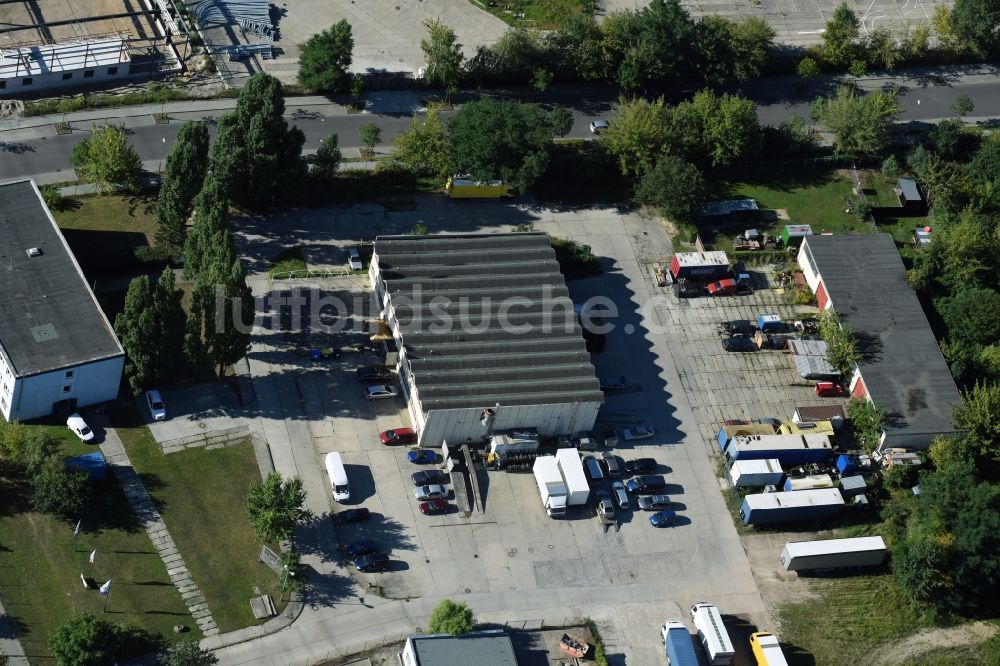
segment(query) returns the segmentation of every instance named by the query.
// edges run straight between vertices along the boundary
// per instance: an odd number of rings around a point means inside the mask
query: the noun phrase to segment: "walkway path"
[[[0,601],[0,656],[8,657],[7,666],[28,666],[29,662],[17,637],[17,630]]]
[[[105,439],[99,446],[125,493],[137,517],[166,566],[167,572],[199,627],[206,637],[217,635],[219,631],[203,596],[191,577],[182,557],[137,473],[130,462],[123,444],[115,431],[105,427]]]

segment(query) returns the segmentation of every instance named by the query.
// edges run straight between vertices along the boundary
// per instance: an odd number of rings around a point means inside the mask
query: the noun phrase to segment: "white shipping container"
[[[708,657],[710,666],[728,666],[732,662],[734,655],[734,648],[717,607],[712,604],[701,602],[691,606],[691,617],[696,628],[699,640]]]
[[[577,506],[586,504],[589,499],[590,490],[578,449],[574,448],[566,448],[557,450],[556,459],[567,489],[567,506]]]
[[[888,550],[881,536],[835,539],[786,543],[780,557],[780,562],[785,570],[803,571],[844,567],[879,566],[883,561]]]
[[[780,463],[777,459],[756,459],[752,460],[738,460],[733,463],[729,471],[730,479],[733,486],[738,487],[762,487],[768,485],[777,485],[781,480],[783,473]]]

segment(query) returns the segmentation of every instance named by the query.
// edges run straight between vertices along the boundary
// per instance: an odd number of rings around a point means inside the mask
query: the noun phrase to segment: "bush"
[[[67,471],[63,462],[57,457],[50,457],[42,463],[39,472],[32,477],[33,490],[31,500],[32,507],[39,512],[50,514],[67,520],[79,517],[83,512],[91,497],[91,487],[88,475],[80,470]]]
[[[299,271],[305,271],[307,268],[300,245],[282,250],[272,261],[269,270],[269,275],[273,277],[278,274]]]
[[[566,280],[576,279],[600,275],[603,271],[599,258],[594,255],[590,246],[577,243],[569,240],[552,237],[550,241],[561,270]]]
[[[172,255],[168,249],[157,246],[147,246],[134,247],[133,252],[136,259],[143,264],[149,264],[166,263],[170,261]]]
[[[431,633],[439,634],[444,633],[454,636],[460,636],[470,631],[475,625],[476,621],[472,610],[463,602],[455,602],[449,599],[443,599],[433,610],[429,620],[428,627]]]

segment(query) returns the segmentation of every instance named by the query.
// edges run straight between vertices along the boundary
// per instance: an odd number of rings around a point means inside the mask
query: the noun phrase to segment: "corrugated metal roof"
[[[824,405],[822,406],[799,406],[795,408],[799,421],[833,420],[838,419],[843,420],[847,418],[843,407],[839,405]]]
[[[674,257],[677,261],[679,266],[685,267],[692,266],[729,266],[729,261],[725,252],[721,251],[709,251],[707,252],[683,252],[675,253]]]
[[[810,355],[794,355],[793,359],[797,373],[802,377],[808,379],[820,379],[837,377],[841,374],[829,363],[825,357]]]
[[[892,237],[887,234],[840,236],[810,236],[804,241],[805,249],[822,280],[833,307],[839,313],[844,324],[852,329],[858,338],[862,358],[860,370],[870,397],[887,415],[886,432],[910,435],[927,435],[928,441],[937,434],[953,432],[952,407],[961,401],[958,390],[916,295],[905,279],[905,269]]]
[[[828,352],[828,344],[822,340],[798,339],[792,339],[788,341],[788,346],[790,353],[807,356],[818,356],[825,357]]]
[[[111,66],[129,62],[130,58],[125,40],[121,38],[90,40],[43,45],[28,46],[14,49],[0,50],[0,79],[6,79],[62,72],[77,71],[94,67]]]
[[[412,644],[418,666],[517,666],[517,661],[510,637],[502,632],[490,635],[482,635],[468,634],[461,637],[454,637],[447,635],[427,635],[413,636],[408,639]]]

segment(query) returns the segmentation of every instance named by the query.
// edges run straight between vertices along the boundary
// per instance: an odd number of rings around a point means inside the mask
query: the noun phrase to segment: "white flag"
[[[110,579],[100,587],[99,592],[100,595],[105,596],[109,595],[111,585],[111,581]]]
[[[90,588],[87,580],[83,573],[81,573],[80,576],[81,580],[83,584],[84,588],[89,590]]]
[[[95,561],[96,555],[96,549],[90,554],[88,562],[89,566],[93,566]]]
[[[78,520],[77,524],[76,524],[74,532],[74,537],[79,536],[81,528],[81,525],[82,519]]]

